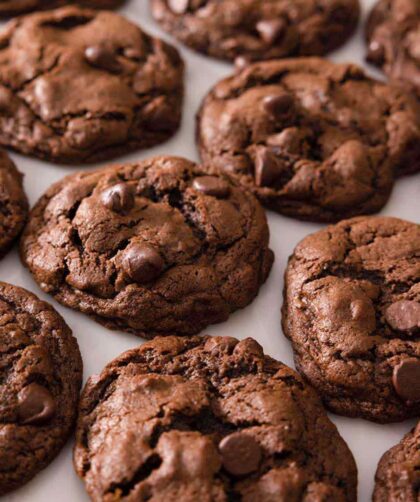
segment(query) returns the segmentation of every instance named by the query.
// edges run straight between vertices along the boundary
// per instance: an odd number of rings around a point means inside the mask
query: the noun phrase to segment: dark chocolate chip
[[[286,28],[286,22],[282,19],[275,19],[273,20],[262,20],[257,23],[256,28],[262,40],[269,44],[273,43],[283,35]]]
[[[402,300],[389,305],[385,312],[385,319],[392,329],[399,331],[413,333],[420,330],[420,303],[416,301]]]
[[[141,284],[149,282],[158,277],[162,273],[164,266],[164,261],[158,252],[150,245],[143,243],[134,243],[125,250],[122,261],[123,268],[129,277],[136,282]]]
[[[394,367],[392,381],[397,394],[403,399],[410,402],[416,402],[420,401],[420,360],[415,358],[409,358],[404,360]]]
[[[262,455],[261,448],[257,441],[251,436],[242,432],[236,432],[223,438],[219,445],[219,450],[222,458],[222,462],[224,469],[234,476],[241,476],[249,474],[257,470],[261,460]]]
[[[270,95],[265,97],[262,102],[263,104],[264,110],[274,117],[278,117],[288,112],[293,105],[293,99],[290,94],[284,93],[285,94],[274,95]]]
[[[117,59],[115,52],[109,47],[103,44],[99,45],[88,46],[85,50],[85,57],[88,62],[93,66],[103,69],[110,72],[117,73],[121,71],[121,66]]]
[[[189,5],[189,0],[168,0],[168,5],[169,7],[174,13],[181,14],[185,13],[188,9]]]
[[[384,61],[385,55],[384,47],[376,41],[374,40],[369,44],[367,58],[368,61],[377,65],[382,65]]]
[[[41,425],[46,423],[55,415],[56,407],[54,399],[48,389],[36,383],[31,383],[21,390],[18,395],[18,417],[21,424]]]
[[[135,201],[135,192],[134,188],[126,183],[121,182],[106,189],[102,192],[101,196],[101,200],[104,206],[113,211],[118,213],[122,212],[126,212],[132,209],[134,205]]]
[[[192,186],[196,190],[201,192],[207,195],[213,196],[218,198],[222,198],[226,197],[229,193],[229,186],[227,182],[220,178],[212,176],[202,176],[194,179]]]
[[[258,149],[255,160],[255,179],[256,185],[261,187],[264,186],[268,187],[272,185],[275,180],[280,176],[283,170],[281,161],[270,149],[266,148],[259,151]]]

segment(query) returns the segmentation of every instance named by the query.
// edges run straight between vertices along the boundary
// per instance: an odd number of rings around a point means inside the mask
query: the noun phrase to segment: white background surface
[[[280,321],[280,308],[282,301],[283,275],[287,260],[295,245],[306,235],[320,229],[321,225],[305,223],[268,213],[271,235],[271,246],[276,256],[272,273],[257,298],[249,307],[231,316],[228,322],[205,329],[208,334],[234,336],[238,338],[254,337],[261,343],[268,354],[292,366],[293,362],[290,345],[281,332]],[[142,340],[130,335],[107,330],[81,314],[61,306],[42,292],[19,261],[17,252],[15,248],[0,263],[0,279],[27,288],[54,305],[70,326],[78,339],[84,362],[84,377],[99,372],[105,364],[125,350],[137,346]],[[194,116],[201,100],[209,88],[221,78],[231,73],[232,66],[192,52],[176,43],[181,50],[187,64],[186,79],[186,94],[183,123],[179,132],[172,140],[156,148],[128,155],[117,160],[130,161],[156,154],[175,154],[198,160],[197,152],[194,143]],[[332,415],[332,419],[349,445],[356,459],[359,473],[359,502],[370,500],[377,463],[383,452],[396,443],[412,427],[414,420],[399,424],[379,425],[362,420],[345,418]],[[1,498],[0,501],[25,502],[59,501],[64,502],[87,502],[88,498],[72,467],[71,440],[54,462],[23,488]],[[50,164],[13,154],[14,159],[19,169],[25,173],[25,186],[32,206],[49,185],[75,169]],[[420,174],[398,180],[391,198],[382,213],[420,222]],[[361,28],[373,0],[362,0],[364,10],[358,34],[341,49],[329,57],[336,61],[352,61],[362,64],[365,51]],[[170,41],[170,37],[162,32],[152,19],[146,0],[127,0],[127,6],[120,11],[151,33],[160,35]],[[368,68],[369,72],[374,73],[373,68]]]

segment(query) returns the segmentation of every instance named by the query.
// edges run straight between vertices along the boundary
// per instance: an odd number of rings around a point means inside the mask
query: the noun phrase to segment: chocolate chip
[[[135,243],[127,248],[123,256],[122,263],[124,270],[131,279],[140,284],[149,282],[157,277],[162,273],[164,266],[164,261],[158,252],[150,245],[143,243]]]
[[[404,360],[394,367],[392,381],[397,394],[403,399],[410,402],[415,402],[420,401],[420,359],[409,358]]]
[[[99,45],[90,46],[85,49],[85,57],[88,62],[93,66],[115,73],[121,72],[121,66],[116,57],[116,55],[112,49],[103,44]]]
[[[236,432],[222,439],[219,445],[219,451],[222,457],[222,462],[224,469],[234,476],[241,476],[249,474],[257,470],[261,460],[262,455],[261,448],[257,441],[252,436],[240,432]]]
[[[374,39],[369,45],[368,49],[367,60],[372,63],[379,65],[383,64],[385,56],[385,54],[384,47],[376,41]]]
[[[126,212],[132,209],[134,205],[135,201],[135,193],[134,188],[126,183],[119,183],[104,190],[101,195],[101,200],[104,206],[113,211],[118,213],[122,212]]]
[[[169,7],[174,13],[181,14],[185,13],[188,9],[189,5],[189,0],[168,0],[168,5]]]
[[[284,93],[285,94],[274,95],[270,95],[265,97],[262,102],[265,111],[274,117],[278,117],[288,112],[293,105],[293,99],[291,95]]]
[[[392,329],[399,331],[413,333],[420,330],[420,303],[416,301],[402,300],[389,305],[385,312],[385,319]]]
[[[212,176],[202,176],[194,179],[192,186],[196,190],[201,192],[207,195],[213,196],[218,198],[222,198],[226,197],[229,193],[230,189],[228,183],[222,179]]]
[[[272,185],[275,180],[280,176],[284,168],[280,159],[269,149],[265,147],[265,149],[258,150],[255,159],[255,179],[256,185],[261,187],[264,186],[268,187]]]
[[[18,395],[18,414],[19,422],[23,424],[31,424],[38,425],[46,423],[54,416],[56,409],[55,402],[49,390],[46,388],[36,383],[31,383],[21,390]]]
[[[257,23],[256,28],[259,34],[263,41],[269,44],[273,43],[283,35],[286,28],[286,22],[282,19],[277,19],[273,20],[262,20]]]

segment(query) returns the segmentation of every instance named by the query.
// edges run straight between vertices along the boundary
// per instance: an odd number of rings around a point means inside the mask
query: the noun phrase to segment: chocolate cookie
[[[416,0],[380,0],[371,11],[366,28],[366,35],[368,43],[368,49],[367,60],[377,66],[381,67],[392,80],[402,83],[411,88],[420,96],[420,2]]]
[[[357,471],[351,452],[326,414],[316,394],[293,370],[265,355],[260,345],[251,338],[239,341],[231,337],[193,337],[188,339],[171,336],[157,339],[125,353],[106,366],[102,373],[89,379],[82,394],[74,458],[77,472],[84,481],[92,501],[114,500],[197,501],[241,501],[245,502],[296,501],[356,501]]]
[[[151,0],[152,12],[156,20],[162,24],[163,28],[187,45],[199,51],[218,58],[232,60],[238,57],[244,57],[249,60],[271,59],[290,56],[315,55],[322,55],[343,44],[350,36],[356,27],[359,15],[359,0],[296,0],[292,2],[281,0]]]
[[[0,257],[4,256],[16,238],[20,233],[26,220],[28,211],[28,202],[23,187],[23,177],[12,161],[4,151],[0,150]]]
[[[266,206],[283,214],[312,221],[335,221],[343,218],[377,211],[386,203],[393,185],[394,171],[399,174],[420,170],[420,107],[415,98],[367,77],[359,67],[347,64],[337,64],[316,58],[255,63],[217,84],[205,98],[198,116],[198,144],[203,161],[228,172],[240,183],[253,191]]]
[[[82,377],[82,363],[76,339],[72,336],[71,331],[62,318],[50,305],[40,300],[33,294],[21,288],[0,282],[0,484],[0,495],[21,486],[52,461],[66,441],[74,425],[77,409],[78,396]]]
[[[90,8],[105,9],[109,9],[117,7],[122,4],[125,0],[0,0],[0,17],[7,17],[21,14],[27,12],[37,10],[45,10],[67,5],[78,4]]]
[[[384,454],[379,463],[375,478],[375,488],[373,496],[373,502],[417,502],[419,497],[420,475],[420,424],[403,438],[400,443],[392,448]]]
[[[283,312],[283,331],[292,341],[296,364],[300,371],[319,392],[328,408],[334,412],[353,417],[360,417],[379,422],[399,421],[420,414],[420,225],[389,217],[360,217],[345,221],[310,235],[299,243],[290,259],[286,273]]]
[[[180,122],[183,87],[183,63],[176,49],[160,40],[149,36],[123,17],[109,11],[97,11],[72,7],[28,15],[11,21],[0,35],[0,143],[26,154],[64,163],[91,162],[109,158],[139,148],[149,147],[165,140],[173,134]]]
[[[22,240],[22,258],[40,286],[63,304],[88,314],[109,328],[127,331],[146,338],[174,333],[188,335],[195,334],[209,324],[226,320],[230,313],[250,303],[267,277],[273,261],[273,253],[268,247],[269,232],[264,212],[255,198],[224,176],[207,176],[201,167],[181,158],[160,157],[133,164],[116,166],[91,172],[74,174],[52,186],[34,207]]]

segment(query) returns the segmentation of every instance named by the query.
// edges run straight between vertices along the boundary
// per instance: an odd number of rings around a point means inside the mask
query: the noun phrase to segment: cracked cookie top
[[[386,203],[392,186],[394,174],[413,172],[420,169],[420,109],[414,98],[366,76],[361,68],[347,64],[337,64],[316,58],[254,63],[217,84],[205,98],[198,116],[198,144],[203,161],[228,172],[243,185],[251,189],[265,205],[283,214],[299,218],[318,221],[335,221],[342,218],[377,211]]]
[[[159,157],[137,163],[110,167],[95,171],[74,174],[52,186],[34,207],[22,240],[22,258],[42,288],[64,304],[93,316],[108,327],[125,330],[147,338],[160,334],[196,334],[208,324],[225,320],[232,311],[245,306],[254,298],[269,272],[274,257],[268,246],[269,233],[264,211],[253,196],[225,176],[207,176],[200,166],[181,158]]]
[[[16,15],[35,10],[45,10],[67,5],[76,4],[91,8],[102,9],[109,9],[114,8],[122,4],[125,0],[0,0],[0,17],[7,17]]]
[[[420,425],[416,425],[418,426],[404,437],[401,442],[386,452],[382,457],[379,463],[375,478],[375,487],[372,502],[391,502],[398,501],[415,502],[418,500],[420,481]]]
[[[298,244],[290,260],[286,273],[285,295],[283,309],[283,330],[292,341],[297,367],[319,391],[325,403],[332,411],[349,416],[361,417],[380,422],[398,421],[420,414],[420,225],[389,217],[360,217],[341,222],[311,235]]]
[[[61,9],[19,17],[9,23],[0,34],[0,143],[26,154],[62,163],[92,162],[113,157],[128,151],[153,145],[166,139],[177,129],[180,120],[183,88],[183,63],[175,48],[142,32],[140,28],[123,17],[109,11],[97,11],[73,7],[66,7]]]
[[[420,96],[420,3],[416,0],[379,0],[371,12],[366,27],[366,34],[368,46],[367,60],[383,69],[391,80],[405,84]]]
[[[315,55],[324,54],[343,44],[355,29],[359,15],[359,4],[357,0],[277,0],[151,0],[152,12],[155,18],[170,33],[187,45],[199,51],[218,58],[231,60],[237,57],[244,57],[249,60],[272,59],[290,56]]]
[[[106,366],[102,373],[89,378],[82,395],[74,458],[77,472],[84,482],[93,501],[127,500],[186,501],[229,501],[240,500],[244,502],[284,500],[297,502],[321,500],[356,501],[357,472],[352,454],[323,409],[315,393],[293,370],[265,355],[260,345],[251,338],[239,341],[231,337],[196,337],[188,339],[176,337],[159,338],[125,353]]]
[[[29,480],[52,460],[66,441],[75,422],[79,392],[82,376],[82,362],[76,340],[62,318],[52,307],[24,289],[0,282],[0,495],[20,486]]]
[[[6,253],[15,239],[20,233],[26,220],[28,211],[28,203],[26,195],[23,188],[23,177],[7,154],[0,149],[0,257]]]

